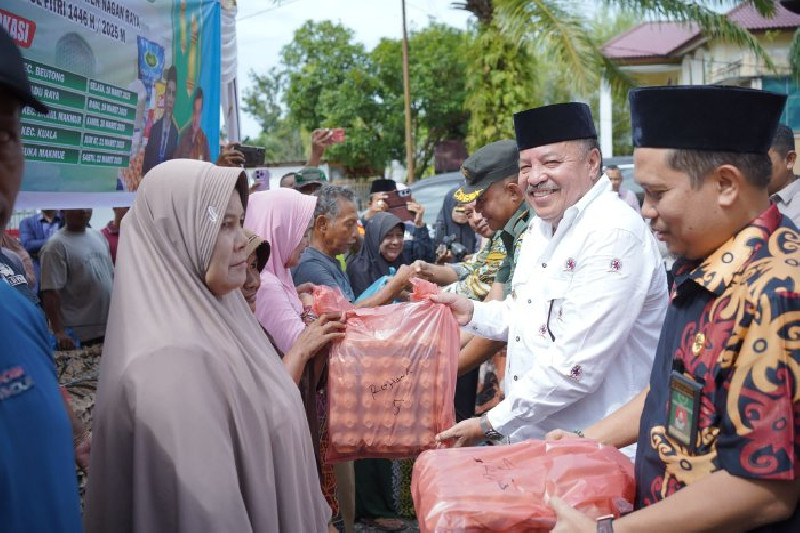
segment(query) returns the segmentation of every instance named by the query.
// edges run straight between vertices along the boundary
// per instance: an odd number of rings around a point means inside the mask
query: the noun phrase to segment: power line
[[[300,0],[288,0],[288,1],[277,4],[269,8],[264,9],[247,15],[237,17],[236,22],[249,19],[269,12],[274,11],[285,6],[298,2]]]

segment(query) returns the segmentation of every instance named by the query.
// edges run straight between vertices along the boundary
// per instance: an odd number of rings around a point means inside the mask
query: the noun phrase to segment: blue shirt
[[[59,388],[47,341],[47,331],[42,314],[16,290],[0,282],[0,337],[2,344],[0,351],[0,531],[11,533],[72,533],[82,531],[71,426]]]
[[[353,302],[355,297],[348,278],[342,270],[338,261],[331,257],[310,246],[308,246],[302,254],[298,265],[292,272],[294,285],[299,285],[306,283],[323,286],[338,287],[348,301]]]

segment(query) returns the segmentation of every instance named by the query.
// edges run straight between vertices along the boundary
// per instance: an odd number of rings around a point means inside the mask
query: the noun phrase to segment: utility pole
[[[410,183],[414,181],[413,154],[413,146],[412,142],[410,96],[409,67],[408,40],[406,26],[406,17],[405,0],[401,0],[402,4],[402,13],[403,35],[402,50],[403,72],[404,94],[405,128],[406,161],[407,175],[406,182]]]

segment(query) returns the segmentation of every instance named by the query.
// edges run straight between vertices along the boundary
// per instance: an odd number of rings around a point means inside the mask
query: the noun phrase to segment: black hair
[[[723,165],[730,165],[736,167],[753,187],[766,189],[771,177],[771,162],[767,154],[761,154],[719,151],[685,150],[671,150],[667,157],[667,164],[674,170],[688,174],[693,188],[697,189],[701,187],[706,176],[715,169]]]
[[[779,124],[774,135],[771,146],[778,154],[781,159],[785,159],[787,156],[789,151],[795,150],[795,145],[794,134],[791,128],[783,124]]]
[[[175,83],[177,87],[177,71],[176,67],[173,65],[167,69],[165,78],[167,84],[171,81]]]

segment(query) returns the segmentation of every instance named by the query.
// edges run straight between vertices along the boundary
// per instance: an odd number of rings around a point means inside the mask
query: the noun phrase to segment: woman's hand
[[[414,220],[413,222],[415,227],[420,228],[424,227],[424,222],[423,218],[425,211],[424,206],[412,200],[407,205],[408,211],[414,214]]]
[[[340,313],[325,313],[310,324],[304,329],[291,349],[290,352],[297,350],[298,354],[302,357],[304,363],[314,357],[317,353],[331,342],[340,339],[344,337],[344,330],[346,325]]]
[[[332,341],[339,340],[344,337],[345,322],[342,314],[336,313],[326,313],[307,326],[299,336],[294,344],[284,356],[283,363],[295,383],[299,383],[304,371],[307,362],[317,356],[325,353],[324,348]]]

